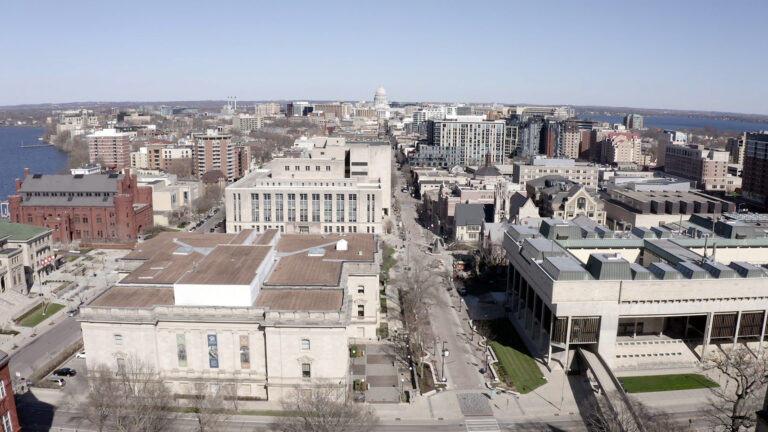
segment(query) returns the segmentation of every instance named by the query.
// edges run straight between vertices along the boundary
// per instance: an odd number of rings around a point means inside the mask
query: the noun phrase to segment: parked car
[[[214,233],[216,229],[217,228],[210,228],[210,233]]]
[[[71,368],[62,368],[55,370],[53,373],[54,376],[65,377],[72,377],[76,375],[76,370]]]
[[[84,359],[86,358],[86,354],[85,350],[82,350],[78,352],[75,357],[78,359]]]
[[[73,309],[67,312],[69,317],[73,317],[77,315],[79,313],[79,309]]]
[[[48,381],[56,383],[59,387],[63,387],[65,385],[65,381],[63,378],[57,377],[50,377],[49,376]]]

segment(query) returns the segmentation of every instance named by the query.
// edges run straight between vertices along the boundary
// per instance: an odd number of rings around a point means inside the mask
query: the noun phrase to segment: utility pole
[[[446,343],[445,339],[443,342],[442,349],[442,366],[441,375],[442,379],[444,382],[446,381],[445,376],[445,358],[447,357],[448,353],[445,347]]]

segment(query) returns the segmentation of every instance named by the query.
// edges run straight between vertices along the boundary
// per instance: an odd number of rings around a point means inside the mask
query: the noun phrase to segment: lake
[[[644,116],[644,127],[654,127],[671,130],[692,129],[702,129],[709,127],[721,131],[754,132],[764,130],[768,130],[768,123],[739,121],[733,120],[724,120],[705,118],[666,116]],[[587,115],[578,115],[582,118],[589,118],[597,121],[623,124],[623,116]]]
[[[0,127],[0,201],[7,201],[7,196],[15,193],[15,185],[14,178],[24,178],[24,168],[29,168],[32,173],[45,174],[56,174],[67,167],[67,154],[52,146],[32,148],[20,148],[21,144],[28,145],[45,144],[37,139],[43,136],[44,128],[18,127]]]

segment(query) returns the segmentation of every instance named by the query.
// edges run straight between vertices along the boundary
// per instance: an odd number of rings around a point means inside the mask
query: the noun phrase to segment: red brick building
[[[10,372],[8,366],[10,356],[6,353],[0,350],[0,431],[7,432],[16,432],[21,430],[18,419],[13,389]]]
[[[11,221],[53,229],[53,242],[69,243],[74,240],[90,242],[112,242],[129,243],[135,241],[142,228],[152,227],[153,221],[152,196],[152,187],[137,187],[136,175],[131,175],[129,169],[125,169],[123,173],[110,173],[86,175],[31,175],[26,168],[24,181],[16,179],[16,194],[9,196]]]

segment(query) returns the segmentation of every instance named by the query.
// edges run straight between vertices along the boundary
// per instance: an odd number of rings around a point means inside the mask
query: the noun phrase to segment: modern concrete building
[[[114,129],[104,129],[87,136],[89,151],[90,163],[98,163],[107,168],[117,169],[130,168],[130,155],[131,151],[130,134],[118,132]]]
[[[764,229],[736,218],[717,221],[710,237],[698,238],[678,234],[661,227],[636,227],[630,232],[616,233],[602,226],[585,226],[557,219],[545,219],[538,229],[517,225],[507,231],[504,241],[509,267],[507,290],[509,317],[531,350],[549,364],[557,363],[569,369],[575,347],[597,353],[614,370],[690,366],[720,347],[745,342],[753,351],[762,349],[768,313],[768,285],[764,266],[768,260],[768,239]]]
[[[230,395],[243,401],[264,400],[278,401],[298,387],[305,388],[331,383],[344,387],[350,385],[349,343],[375,340],[379,323],[379,276],[381,256],[374,234],[283,235],[275,228],[262,233],[246,229],[237,234],[164,233],[140,245],[123,259],[127,276],[82,308],[79,316],[89,369],[101,364],[116,369],[134,356],[148,363],[177,394],[192,394],[196,383],[221,386]]]
[[[0,220],[0,249],[20,249],[22,253],[22,259],[26,286],[30,287],[37,281],[55,269],[56,255],[53,250],[52,229]]]
[[[535,157],[528,163],[515,163],[513,170],[513,180],[517,183],[525,183],[543,176],[550,175],[556,175],[564,177],[571,181],[585,185],[588,189],[597,189],[598,185],[600,167],[586,162],[577,162],[572,159],[554,159],[542,157]]]
[[[745,198],[760,205],[764,208],[768,208],[768,130],[760,133],[749,133],[745,134],[745,144],[742,191]]]
[[[383,220],[391,215],[391,148],[388,142],[368,142],[362,143],[348,142],[341,138],[316,137],[311,139],[312,149],[304,149],[299,157],[273,159],[263,168],[255,171],[226,188],[227,232],[238,232],[248,228],[260,232],[272,228],[288,233],[381,233]]]
[[[726,212],[732,212],[736,210],[735,204],[716,197],[695,191],[690,191],[689,183],[665,179],[649,179],[643,181],[639,181],[609,185],[603,198],[607,219],[607,226],[612,229],[623,230],[638,226],[653,227],[688,219],[693,213],[715,218]]]

